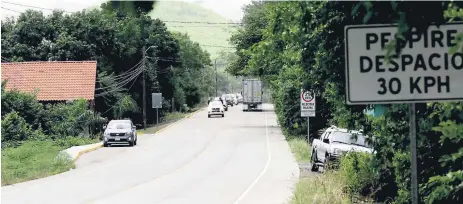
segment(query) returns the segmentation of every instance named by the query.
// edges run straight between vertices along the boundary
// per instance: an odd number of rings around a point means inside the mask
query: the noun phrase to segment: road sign
[[[152,108],[162,108],[162,93],[152,93]]]
[[[301,117],[315,117],[315,109],[316,111],[315,104],[315,97],[313,93],[309,91],[305,91],[301,90],[300,100],[301,102]]]
[[[386,63],[385,56],[385,46],[394,39],[397,29],[397,25],[358,25],[345,27],[345,45],[347,104],[374,104],[407,103],[438,101],[452,101],[463,100],[463,54],[460,48],[453,54],[449,54],[449,50],[456,44],[455,39],[458,34],[463,32],[463,23],[442,24],[439,28],[431,25],[426,35],[419,35],[413,32],[409,42],[397,41],[403,49],[401,55],[397,58],[390,59],[390,63]]]

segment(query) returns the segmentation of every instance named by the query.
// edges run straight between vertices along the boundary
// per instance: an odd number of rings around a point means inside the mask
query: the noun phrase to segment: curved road
[[[299,176],[298,166],[277,124],[272,104],[265,104],[265,112],[242,112],[240,106],[230,107],[224,118],[207,118],[207,111],[203,110],[190,117],[174,124],[155,135],[140,135],[138,145],[134,147],[116,147],[102,148],[84,155],[76,162],[77,168],[68,172],[38,180],[2,187],[2,204],[71,204],[75,203],[140,204],[148,203],[171,204],[184,203],[213,204],[244,203],[255,204],[289,203],[296,182]]]

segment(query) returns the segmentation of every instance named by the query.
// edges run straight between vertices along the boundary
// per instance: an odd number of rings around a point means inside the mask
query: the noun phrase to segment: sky
[[[14,16],[18,16],[20,12],[24,11],[29,8],[24,6],[14,4],[21,4],[29,6],[32,6],[49,9],[62,9],[71,12],[79,11],[86,8],[93,7],[97,7],[107,0],[1,0],[1,15],[3,20],[5,17]],[[220,14],[226,18],[235,21],[239,21],[243,17],[243,13],[241,8],[245,5],[250,3],[252,0],[178,0],[185,2],[197,2],[202,6],[206,8],[211,9]],[[52,13],[51,11],[43,9],[40,9],[46,14]],[[162,0],[165,1],[173,1],[171,0]]]

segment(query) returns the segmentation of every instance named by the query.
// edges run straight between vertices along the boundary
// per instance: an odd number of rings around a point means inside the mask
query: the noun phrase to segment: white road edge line
[[[265,118],[265,122],[266,138],[267,156],[268,154],[266,165],[258,176],[244,192],[235,200],[234,204],[236,204],[240,203],[243,198],[249,193],[254,186],[266,172],[269,166],[271,159],[271,155],[269,139],[268,130],[267,113],[264,109],[265,113],[264,114]]]

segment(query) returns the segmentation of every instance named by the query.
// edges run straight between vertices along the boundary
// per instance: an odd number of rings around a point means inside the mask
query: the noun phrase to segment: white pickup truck
[[[311,159],[312,167],[312,171],[318,171],[319,166],[325,166],[326,163],[333,161],[337,161],[344,153],[352,151],[357,152],[361,152],[372,153],[373,149],[371,145],[367,142],[365,137],[362,132],[356,131],[350,131],[346,129],[343,129],[333,126],[325,130],[325,132],[321,135],[320,139],[314,139],[312,143],[312,154]],[[355,141],[354,137],[354,133],[357,138]]]

